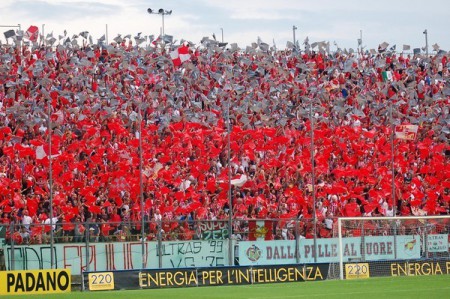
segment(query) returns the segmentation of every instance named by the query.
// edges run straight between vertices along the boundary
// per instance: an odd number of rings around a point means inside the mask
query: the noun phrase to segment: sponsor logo
[[[63,269],[65,270],[41,270],[19,271],[10,271],[0,272],[0,295],[23,294],[29,293],[30,294],[34,293],[38,294],[51,293],[71,292],[71,276],[69,270]]]
[[[411,239],[407,238],[408,239],[404,239],[399,245],[401,246],[398,248],[398,252],[405,257],[408,258],[414,257],[420,249],[419,248],[420,244],[416,238]]]
[[[259,260],[262,254],[261,250],[256,245],[252,245],[247,249],[246,254],[247,257],[250,261],[255,262]]]

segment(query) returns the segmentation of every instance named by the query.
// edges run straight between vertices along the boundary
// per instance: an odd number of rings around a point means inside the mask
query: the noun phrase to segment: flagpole
[[[425,44],[426,42],[425,46],[426,56],[428,57],[429,54],[428,49],[428,33],[426,28],[423,33],[425,36]]]
[[[360,50],[359,53],[360,53],[360,57],[362,57],[363,46],[362,45],[362,30],[360,30],[360,37],[358,41],[358,46]]]
[[[53,216],[54,218],[53,211],[53,192],[52,169],[52,149],[51,151],[52,145],[51,136],[52,132],[51,125],[51,100],[48,100],[48,141],[49,151],[48,155],[49,161],[49,192],[50,210],[49,214],[50,220],[50,247],[51,263],[51,267],[49,268],[53,269],[54,261],[54,253],[53,251],[54,247]]]
[[[233,266],[234,262],[233,261],[233,250],[232,237],[231,239],[232,233],[232,227],[233,211],[232,204],[231,181],[231,175],[232,177],[231,168],[231,157],[230,148],[231,150],[230,141],[231,128],[230,123],[230,98],[232,97],[228,97],[227,104],[227,150],[228,172],[228,194],[229,216],[229,221],[228,225],[229,229],[229,237],[228,235],[229,243],[229,247],[228,245],[229,250],[228,254],[229,256],[229,262],[230,266]]]
[[[292,28],[293,32],[293,39],[294,49],[296,46],[296,38],[295,31],[298,29],[294,24]]]
[[[42,35],[42,39],[41,42],[42,40],[42,45],[45,46],[45,39],[44,30],[45,24],[42,24],[42,33],[41,37]]]
[[[145,230],[144,211],[144,207],[143,184],[143,157],[142,134],[142,98],[141,96],[139,103],[139,159],[139,181],[140,193],[139,191],[140,198],[141,220],[141,237],[142,243],[141,241],[142,247],[142,268],[144,269],[146,265],[146,261],[145,240]],[[134,96],[134,91],[133,94]]]
[[[393,103],[391,98],[390,104],[389,115],[390,119],[391,131],[391,170],[392,174],[391,179],[392,196],[393,212],[393,216],[396,217],[397,211],[397,206],[395,192],[395,166],[394,161],[395,163],[394,150],[394,131],[395,129],[393,121],[392,111],[392,107]]]
[[[397,206],[395,192],[395,166],[394,162],[395,162],[394,150],[395,126],[393,122],[393,117],[392,113],[393,105],[393,101],[394,100],[390,99],[390,107],[389,112],[390,116],[391,132],[391,169],[392,175],[391,180],[392,178],[392,189],[393,213],[393,217],[397,217]],[[394,225],[394,254],[395,260],[397,257],[397,234],[398,230],[396,225]]]
[[[315,149],[314,142],[314,130],[313,107],[313,98],[311,98],[310,101],[310,118],[311,140],[310,146],[311,158],[311,167],[312,183],[311,181],[312,186],[312,190],[313,212],[313,222],[314,228],[313,226],[314,240],[314,262],[317,262],[317,225],[316,208],[315,185],[315,164],[314,153]]]

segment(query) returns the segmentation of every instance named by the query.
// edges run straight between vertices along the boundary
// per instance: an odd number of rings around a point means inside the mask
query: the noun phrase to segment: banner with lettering
[[[391,276],[420,276],[443,275],[450,275],[450,261],[447,257],[446,259],[430,260],[403,260],[389,261],[381,263],[376,263],[369,262],[370,272],[370,277]]]
[[[435,235],[428,235],[427,238],[427,246],[428,252],[446,252],[449,250],[448,235],[446,234],[437,234]]]
[[[78,275],[83,271],[102,271],[139,269],[143,267],[142,258],[142,242],[94,243],[89,244],[89,251],[84,243],[55,244],[53,248],[54,263],[57,268],[70,269],[73,275]],[[158,242],[144,242],[144,268],[160,268],[160,259],[162,268],[205,267],[216,267],[229,266],[229,240],[193,240],[191,241],[167,241],[161,242],[161,260],[158,254]],[[237,253],[241,265],[275,265],[295,263],[314,263],[314,241],[310,239],[300,239],[296,249],[296,241],[247,241],[239,242]],[[367,261],[420,258],[420,236],[397,236],[395,241],[393,236],[375,236],[362,239],[357,237],[343,239],[343,251],[344,261],[359,259]],[[10,246],[4,246],[6,270],[26,270],[50,268],[51,257],[49,245],[31,245],[29,246],[14,246],[14,252]],[[339,243],[337,238],[317,239],[317,263],[338,262]]]
[[[226,239],[229,237],[228,228],[228,222],[224,221],[211,221],[207,222],[200,222],[199,224],[199,228],[201,232],[203,241],[204,240],[221,240]]]
[[[87,252],[85,243],[54,244],[53,256],[56,268],[71,269],[72,275],[78,275],[85,271],[103,271],[137,269],[142,269],[142,242],[116,242],[114,243],[91,243]],[[228,240],[199,240],[195,241],[169,241],[161,242],[161,252],[162,268],[203,267],[216,267],[229,265],[228,248]],[[8,246],[4,246],[6,269],[25,270],[50,268],[51,260],[50,245],[31,245],[27,246],[14,246],[14,251]],[[146,263],[144,268],[159,268],[158,242],[144,242],[144,250]]]
[[[108,289],[147,289],[166,288],[189,287],[214,286],[227,285],[241,285],[271,283],[296,282],[307,281],[326,280],[328,275],[329,264],[315,264],[313,265],[282,265],[242,267],[219,267],[197,268],[161,269],[157,270],[145,269],[139,270],[115,271],[106,273],[100,272],[83,272],[83,277],[85,290],[94,291]]]
[[[364,238],[364,244],[361,237],[342,238],[343,254],[343,258],[344,262],[355,260],[368,261],[402,259],[415,259],[420,258],[420,240],[419,236],[396,236],[396,240],[393,236],[373,236]],[[249,241],[239,242],[239,261],[241,265],[270,265],[296,263],[315,263],[314,254],[315,248],[313,239],[302,239],[298,241],[300,247],[296,249],[296,241],[279,240],[275,241]],[[324,238],[322,239],[317,239],[317,262],[322,263],[339,262],[339,238]],[[397,241],[397,247],[393,246]]]
[[[71,292],[71,274],[69,270],[61,269],[50,269],[46,270],[13,271],[0,271],[0,295],[10,296],[12,295],[43,294],[60,293]]]
[[[162,242],[161,248],[162,258],[162,268],[203,267],[212,267],[225,266],[229,265],[228,250],[228,240],[213,240],[199,241],[180,241]],[[153,253],[150,257],[147,268],[159,268],[159,258],[153,254],[158,253],[158,243],[150,242],[149,245],[149,251]]]

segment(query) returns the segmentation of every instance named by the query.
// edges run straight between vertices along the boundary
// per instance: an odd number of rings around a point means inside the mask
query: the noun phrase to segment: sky
[[[278,49],[285,49],[287,41],[293,41],[293,26],[296,26],[295,36],[301,45],[307,36],[311,42],[330,41],[332,51],[337,45],[341,48],[356,48],[358,39],[362,33],[362,45],[367,49],[377,48],[382,42],[388,42],[390,46],[397,45],[397,50],[401,50],[404,44],[410,45],[412,49],[426,46],[424,30],[427,29],[429,52],[433,51],[432,44],[438,44],[442,50],[450,50],[450,1],[446,0],[304,0],[228,0],[224,1],[212,0],[168,0],[162,1],[124,0],[0,0],[0,25],[19,25],[24,31],[31,25],[37,25],[46,36],[51,31],[56,38],[67,29],[68,37],[86,30],[93,36],[94,40],[107,33],[109,43],[118,34],[135,36],[139,31],[144,35],[160,35],[162,24],[162,16],[149,14],[147,8],[172,10],[172,14],[164,16],[164,32],[178,40],[188,40],[198,45],[202,37],[215,35],[219,41],[223,38],[225,42],[236,43],[242,48],[260,39],[272,46],[274,42]],[[2,32],[15,28],[2,27]],[[0,33],[0,41],[5,42],[4,36]]]

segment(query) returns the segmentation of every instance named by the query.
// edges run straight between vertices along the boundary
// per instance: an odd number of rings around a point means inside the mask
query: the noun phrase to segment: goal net
[[[338,240],[338,261],[330,264],[328,278],[345,279],[381,276],[426,275],[435,274],[446,274],[449,270],[449,248],[450,216],[436,216],[418,217],[413,216],[409,217],[366,217],[338,218],[336,236]]]

